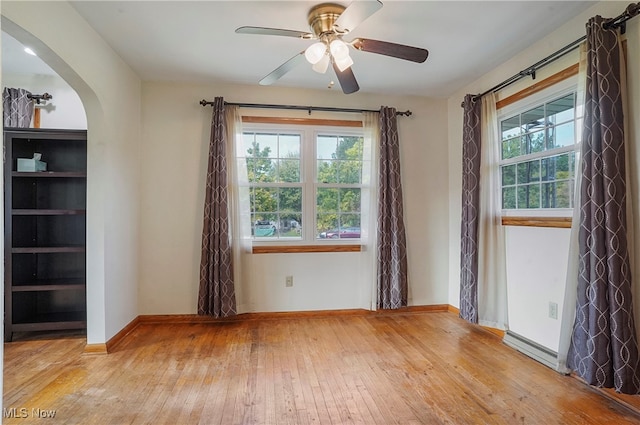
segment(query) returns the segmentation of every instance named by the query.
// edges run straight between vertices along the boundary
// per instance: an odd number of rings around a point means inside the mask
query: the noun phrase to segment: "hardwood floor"
[[[239,320],[221,323],[175,324],[140,324],[108,355],[83,355],[84,338],[42,339],[5,344],[4,395],[4,424],[46,423],[51,424],[223,424],[381,424],[639,424],[640,417],[573,378],[563,376],[505,346],[495,335],[459,320],[453,313],[402,313]],[[34,419],[37,409],[49,415],[55,410],[55,417]]]

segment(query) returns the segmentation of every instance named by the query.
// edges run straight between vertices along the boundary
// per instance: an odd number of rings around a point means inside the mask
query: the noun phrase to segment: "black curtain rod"
[[[339,112],[357,113],[368,112],[379,112],[379,110],[355,109],[331,107],[302,106],[292,105],[257,104],[249,103],[241,103],[225,102],[225,105],[236,106],[244,108],[272,109],[295,110],[301,110],[308,111],[309,115],[310,115],[312,111]],[[407,116],[411,116],[412,112],[409,110],[405,111],[396,111],[396,115]],[[203,100],[198,103],[203,106],[209,106],[214,104],[214,102]]]
[[[530,75],[535,80],[537,70],[551,63],[578,48],[580,44],[586,39],[586,35],[569,44],[527,68],[500,83],[484,92],[473,97],[473,102],[490,93],[498,91]],[[629,4],[623,13],[616,17],[606,21],[604,25],[605,29],[611,29],[620,28],[622,35],[626,30],[626,21],[640,14],[640,2]],[[465,106],[463,101],[461,106]]]
[[[36,100],[36,104],[40,104],[41,100],[47,101],[52,99],[52,95],[48,94],[49,93],[45,93],[41,95],[35,94],[27,94],[27,97],[32,100]]]

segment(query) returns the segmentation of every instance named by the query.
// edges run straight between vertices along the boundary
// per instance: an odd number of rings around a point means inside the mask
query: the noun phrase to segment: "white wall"
[[[443,304],[447,302],[447,256],[448,248],[446,134],[446,101],[422,98],[378,96],[359,94],[346,96],[339,92],[286,89],[259,86],[195,85],[147,82],[143,84],[143,122],[141,183],[140,314],[192,313],[196,311],[205,180],[211,117],[211,109],[201,107],[197,101],[220,96],[231,102],[295,104],[377,109],[382,105],[395,106],[400,110],[412,109],[414,116],[398,118],[405,201],[405,221],[408,234],[410,305]],[[270,254],[250,255],[247,262],[248,282],[238,290],[239,311],[283,311],[366,308],[370,306],[371,282],[362,276],[363,255],[358,253],[335,254]],[[243,110],[246,115],[279,115],[285,111]],[[294,275],[294,287],[285,289],[285,275]],[[338,118],[359,119],[352,114],[341,114]],[[322,118],[328,114],[314,113],[311,117]]]
[[[509,330],[557,352],[560,336],[560,320],[562,314],[565,286],[570,229],[521,227],[506,227],[506,233]],[[557,319],[549,318],[549,302],[557,303]]]
[[[60,77],[56,75],[39,75],[13,74],[3,73],[2,80],[5,87],[23,88],[35,94],[39,94],[48,93],[52,95],[52,99],[42,104],[42,107],[36,105],[40,110],[40,128],[57,129],[87,129],[87,123],[86,114],[80,98],[73,88]]]
[[[535,229],[507,228],[508,263],[509,319],[513,331],[553,350],[557,350],[560,321],[548,318],[548,302],[558,300],[560,318],[563,297],[558,287],[565,280],[569,232],[555,229]],[[448,99],[450,223],[449,230],[450,249],[449,256],[449,304],[459,306],[460,229],[462,112],[460,105],[465,93],[480,93],[522,70],[585,34],[585,25],[589,18],[598,14],[607,17],[617,16],[627,7],[627,2],[608,2],[601,2],[570,21],[544,39],[463,89]],[[633,238],[636,246],[640,246],[639,219],[638,173],[640,136],[640,124],[638,117],[640,110],[640,86],[635,76],[640,75],[640,32],[637,18],[628,23],[627,31],[629,58],[630,125],[629,138],[633,195],[633,219],[636,231]],[[576,62],[578,57],[576,52],[537,72],[538,81]],[[498,98],[503,98],[535,82],[528,78],[500,92]],[[636,318],[640,311],[640,287],[637,282],[634,286]],[[636,283],[640,278],[639,265],[635,264]]]
[[[75,90],[82,100],[87,116],[88,141],[87,248],[87,343],[104,343],[137,316],[138,240],[138,209],[139,189],[138,178],[140,133],[140,79],[78,14],[67,2],[20,2],[2,1],[2,29],[22,43],[33,46],[41,58]]]

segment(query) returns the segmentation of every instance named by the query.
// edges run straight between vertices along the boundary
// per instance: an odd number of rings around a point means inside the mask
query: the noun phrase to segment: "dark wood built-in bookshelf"
[[[41,331],[56,331],[70,329],[86,329],[86,173],[87,155],[86,130],[4,129],[5,156],[4,173],[5,236],[5,340],[11,341],[14,332]],[[35,172],[17,172],[17,158],[32,158],[34,153],[41,153],[43,161],[47,162],[47,171]]]

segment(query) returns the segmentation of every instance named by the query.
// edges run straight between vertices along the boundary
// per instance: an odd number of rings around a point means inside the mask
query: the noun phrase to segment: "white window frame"
[[[559,82],[539,92],[504,107],[497,111],[498,140],[497,140],[499,152],[502,152],[502,138],[500,124],[504,120],[571,93],[577,93],[574,118],[576,141],[574,145],[560,147],[535,153],[522,155],[504,160],[500,159],[498,166],[498,172],[500,176],[500,201],[502,206],[502,166],[527,162],[536,159],[551,157],[575,151],[575,164],[578,165],[582,129],[581,125],[583,117],[582,106],[578,104],[579,100],[577,82],[577,75]],[[520,216],[525,215],[535,217],[572,217],[573,208],[541,208],[534,208],[502,209],[502,216]],[[574,171],[574,190],[576,176]]]
[[[362,190],[365,188],[361,180],[361,184],[318,183],[317,178],[317,163],[316,140],[318,135],[334,135],[360,137],[364,137],[364,129],[355,127],[291,124],[243,123],[242,132],[261,133],[300,134],[301,138],[300,155],[300,169],[301,183],[278,183],[272,184],[282,187],[302,187],[302,225],[301,238],[290,238],[258,239],[251,237],[252,246],[278,246],[285,245],[289,246],[304,245],[347,245],[360,244],[362,239],[319,239],[315,233],[317,226],[317,213],[316,209],[317,189],[321,187],[357,187]],[[253,187],[253,183],[249,181],[249,187]]]

